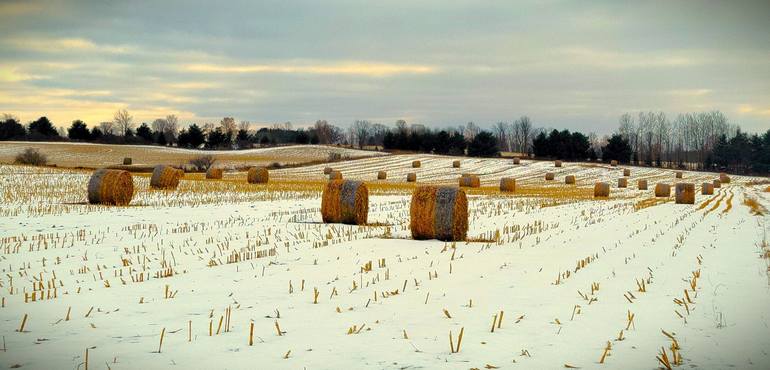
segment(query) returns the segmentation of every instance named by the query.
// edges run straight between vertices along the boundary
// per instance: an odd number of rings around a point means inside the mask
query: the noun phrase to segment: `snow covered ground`
[[[748,183],[762,179],[737,177],[708,197],[697,192],[694,206],[653,201],[654,183],[701,182],[716,178],[717,174],[685,172],[684,179],[675,179],[673,171],[631,167],[628,189],[616,188],[621,169],[600,165],[525,161],[520,165],[501,159],[462,159],[461,168],[451,168],[452,157],[399,155],[335,163],[345,178],[370,180],[370,226],[322,224],[319,209],[324,165],[271,171],[271,186],[245,185],[242,173],[228,173],[221,182],[188,175],[177,191],[149,191],[145,176],[136,176],[137,195],[129,208],[83,205],[88,172],[0,165],[0,332],[3,338],[0,363],[5,368],[18,365],[23,369],[82,368],[87,348],[89,368],[131,369],[136,368],[231,369],[249,368],[326,369],[353,368],[552,369],[565,367],[643,369],[660,368],[663,349],[674,368],[770,368],[770,282],[767,209],[770,205],[768,186]],[[409,186],[400,186],[409,171],[418,173],[418,182],[455,183],[460,173],[479,173],[484,188],[469,191],[469,236],[476,242],[411,241],[409,231]],[[517,177],[520,194],[500,194],[493,190],[502,176]],[[612,184],[610,200],[582,196],[598,180]],[[577,175],[578,186],[564,185],[565,174]],[[637,190],[637,179],[648,179],[650,191]],[[376,182],[376,170],[388,170],[388,180]],[[450,353],[450,331],[454,347],[463,332],[458,352]],[[542,179],[549,170],[557,176],[553,182]],[[421,168],[410,168],[414,159],[422,160]],[[682,363],[675,366],[673,346]],[[747,199],[757,201],[754,209],[744,203]]]

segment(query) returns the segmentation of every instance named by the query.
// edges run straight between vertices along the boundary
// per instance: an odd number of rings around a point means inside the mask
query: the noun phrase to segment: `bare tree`
[[[358,147],[362,148],[365,146],[370,134],[371,127],[371,123],[366,120],[356,120],[351,127],[351,143],[357,143]]]
[[[239,131],[243,130],[248,132],[250,129],[251,124],[249,123],[251,122],[243,120],[239,123],[238,128]]]
[[[113,124],[116,131],[118,135],[123,136],[125,135],[127,131],[133,129],[133,118],[126,109],[122,109],[115,112],[113,119]]]
[[[468,122],[465,127],[464,134],[465,138],[469,141],[473,140],[478,133],[480,132],[480,128],[472,122]]]
[[[99,128],[102,133],[106,135],[110,135],[114,134],[114,126],[113,122],[102,122],[99,124]]]
[[[179,128],[178,127],[178,117],[173,114],[166,116],[165,121],[166,119],[166,129],[162,132],[165,136],[166,141],[170,144],[176,142],[176,140]]]
[[[317,136],[320,144],[329,144],[333,142],[332,133],[332,129],[326,120],[317,120],[314,125],[314,129]]]
[[[516,151],[523,153],[528,153],[529,151],[530,144],[534,136],[532,133],[532,124],[530,118],[527,116],[523,116],[514,122],[515,127],[514,131],[516,135]]]
[[[384,146],[384,140],[385,136],[389,131],[388,127],[382,124],[378,123],[373,123],[371,129],[371,135],[373,139],[375,146]]]
[[[232,135],[236,134],[237,129],[236,120],[232,117],[224,117],[220,122],[220,126],[225,133],[229,133]]]
[[[497,139],[500,146],[501,151],[508,151],[511,149],[508,146],[507,138],[508,124],[501,121],[496,123],[493,127],[493,131]]]
[[[395,122],[396,129],[399,133],[404,134],[408,134],[409,131],[408,126],[406,121],[402,119],[400,119]]]

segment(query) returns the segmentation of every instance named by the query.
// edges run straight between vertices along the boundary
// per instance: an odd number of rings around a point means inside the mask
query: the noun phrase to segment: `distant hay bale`
[[[658,197],[669,197],[671,192],[671,187],[669,184],[657,183],[655,187],[655,196]]]
[[[503,192],[515,192],[516,188],[516,180],[513,178],[507,177],[505,177],[500,179],[500,191]]]
[[[417,177],[416,173],[408,173],[407,176],[407,182],[416,182],[417,178]]]
[[[721,188],[721,181],[716,179],[712,181],[714,188]]]
[[[341,180],[342,178],[342,174],[340,171],[336,170],[333,170],[328,174],[329,180]]]
[[[562,167],[562,162],[561,160],[557,160],[554,162],[554,166],[557,167]]]
[[[623,176],[628,177],[632,174],[631,173],[630,169],[624,169],[623,172]]]
[[[456,160],[454,161],[453,162],[453,168],[460,168],[461,166],[461,161],[457,160]]]
[[[269,171],[264,167],[252,167],[248,169],[247,178],[247,182],[252,184],[265,183],[269,183]]]
[[[326,175],[330,174],[333,170],[331,167],[325,167],[323,171],[324,174]]]
[[[550,172],[547,172],[545,176],[545,180],[550,181],[550,180],[554,180],[555,176],[554,173]]]
[[[647,190],[648,188],[648,184],[647,180],[645,180],[641,179],[643,180],[638,180],[638,189],[641,190]]]
[[[573,175],[567,175],[565,178],[565,184],[575,184],[576,182],[576,177]]]
[[[128,157],[125,157],[123,160],[123,165],[132,165],[132,158]]]
[[[695,191],[694,184],[690,183],[677,183],[675,189],[675,200],[676,204],[694,204],[695,200]]]
[[[468,224],[467,198],[465,192],[457,187],[441,186],[421,186],[413,191],[410,209],[410,229],[414,240],[436,239],[444,241],[461,241],[466,239]]]
[[[480,187],[480,180],[478,176],[472,175],[464,175],[466,176],[462,176],[459,180],[459,186],[462,187],[469,187],[476,188]]]
[[[721,183],[726,184],[731,182],[731,178],[726,174],[724,173],[720,173],[719,175],[719,179]]]
[[[418,160],[416,160],[412,162],[412,168],[420,168],[421,166],[421,162]]]
[[[683,177],[683,172],[681,171],[676,171],[675,175],[677,179],[682,179]]]
[[[129,172],[121,170],[101,169],[94,171],[87,185],[88,199],[88,203],[95,204],[117,205],[119,206],[128,205],[132,199],[134,194],[134,188],[132,176]]]
[[[627,186],[628,182],[626,178],[619,178],[618,181],[618,185],[617,183],[618,188],[627,188]]]
[[[513,159],[513,164],[516,165],[520,164],[520,158],[516,157],[514,158]]]
[[[222,179],[223,177],[223,169],[221,168],[211,167],[207,170],[206,175],[206,179]]]
[[[378,171],[377,178],[379,180],[386,180],[387,178],[387,172],[385,171]]]
[[[181,179],[184,175],[184,171],[170,166],[163,165],[155,166],[150,181],[150,187],[156,189],[176,189]]]
[[[594,188],[594,197],[609,197],[610,191],[610,187],[608,183],[604,182],[596,182]]]
[[[367,224],[369,203],[368,202],[368,189],[365,183],[358,181],[336,179],[327,182],[322,195],[321,214],[324,223],[341,223],[359,225],[363,225]]]
[[[618,161],[616,160],[611,160],[610,165],[614,167],[618,165]]]
[[[713,195],[714,191],[714,184],[709,182],[705,182],[703,183],[702,184],[702,195]]]

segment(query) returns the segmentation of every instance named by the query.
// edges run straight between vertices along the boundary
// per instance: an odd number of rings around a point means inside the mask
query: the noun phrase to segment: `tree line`
[[[233,117],[225,117],[218,123],[191,124],[180,130],[178,117],[171,115],[137,126],[127,110],[118,110],[112,120],[90,127],[81,120],[73,121],[68,129],[58,129],[44,116],[23,126],[17,118],[5,114],[0,122],[0,140],[60,140],[120,144],[149,144],[213,150],[243,149],[258,146],[293,144],[332,144],[363,148],[443,154],[494,157],[503,151],[544,159],[617,161],[629,164],[675,168],[718,170],[736,173],[768,173],[770,169],[770,130],[760,135],[742,132],[738,126],[729,122],[724,114],[718,111],[679,114],[674,120],[669,120],[663,112],[641,112],[635,115],[627,113],[620,116],[617,129],[609,136],[600,137],[593,132],[586,134],[576,131],[549,129],[534,126],[530,117],[523,116],[511,122],[498,122],[489,130],[484,130],[472,122],[456,127],[433,129],[399,120],[392,126],[357,119],[346,129],[318,119],[312,127],[294,129],[290,122],[264,127],[253,132],[248,121],[237,122]]]

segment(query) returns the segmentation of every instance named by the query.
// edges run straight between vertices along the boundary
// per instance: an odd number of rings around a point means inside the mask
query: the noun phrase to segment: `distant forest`
[[[173,115],[137,125],[127,110],[115,112],[113,120],[89,127],[85,122],[75,119],[68,128],[57,128],[48,118],[42,117],[25,125],[12,115],[5,114],[0,121],[0,140],[59,141],[170,146],[203,150],[235,150],[289,144],[327,144],[378,150],[419,152],[461,156],[496,157],[502,152],[542,159],[556,159],[578,161],[617,161],[627,164],[696,170],[715,170],[741,174],[756,174],[767,175],[770,171],[770,129],[762,134],[748,134],[732,123],[719,111],[681,114],[671,121],[661,112],[642,112],[635,115],[623,114],[614,133],[603,138],[591,133],[535,127],[529,117],[524,116],[512,122],[498,122],[488,131],[471,122],[455,128],[433,129],[399,120],[392,126],[358,119],[345,128],[318,119],[312,127],[295,129],[289,122],[251,131],[249,122],[237,122],[233,117],[225,117],[218,123],[193,124],[181,126],[177,117]]]

